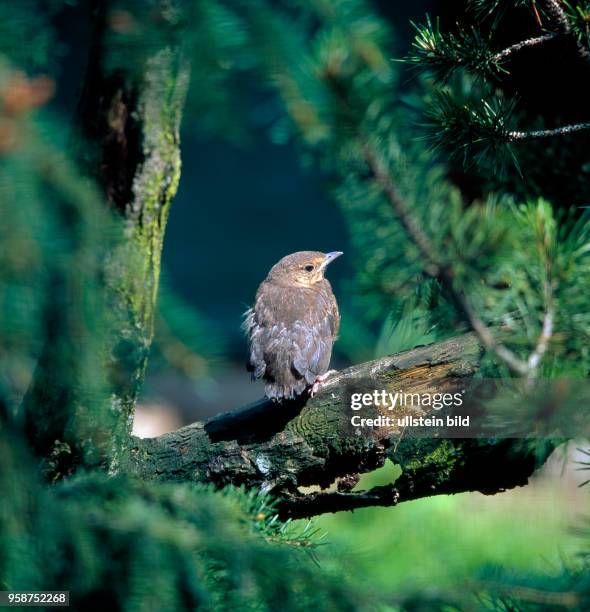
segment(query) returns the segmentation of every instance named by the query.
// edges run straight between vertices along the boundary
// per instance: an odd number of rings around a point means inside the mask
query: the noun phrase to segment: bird
[[[298,398],[308,391],[312,397],[323,381],[335,371],[329,369],[332,348],[339,330],[340,317],[337,303],[329,281],[324,277],[327,266],[344,253],[337,251],[326,253],[311,251],[299,251],[283,257],[272,268],[257,290],[254,306],[244,313],[243,327],[249,342],[249,355],[247,366],[253,380],[262,378],[265,383],[265,396],[274,401]]]

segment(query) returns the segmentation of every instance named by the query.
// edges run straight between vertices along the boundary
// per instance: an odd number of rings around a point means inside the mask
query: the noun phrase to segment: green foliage
[[[482,609],[506,612],[517,610],[524,612],[570,609],[575,610],[585,610],[590,604],[590,596],[587,563],[572,563],[566,564],[561,572],[548,572],[541,573],[508,571],[499,567],[484,567],[477,576],[483,584],[490,586],[480,594],[483,605]]]
[[[419,30],[410,64],[426,71],[410,104],[399,93],[400,64],[390,61],[393,37],[387,24],[362,0],[334,0],[285,2],[205,0],[197,3],[115,2],[102,17],[109,28],[107,51],[110,68],[140,69],[158,48],[178,44],[192,65],[193,87],[189,104],[200,126],[218,133],[243,134],[251,100],[268,99],[269,135],[277,142],[295,141],[305,162],[322,168],[349,226],[358,269],[357,286],[362,324],[382,327],[377,353],[398,351],[474,327],[460,300],[463,296],[485,326],[504,325],[503,344],[524,362],[538,345],[548,310],[554,311],[552,337],[537,372],[541,377],[586,376],[590,369],[590,318],[588,311],[590,220],[569,204],[589,201],[587,149],[573,140],[548,141],[541,154],[527,142],[532,129],[543,128],[543,118],[523,108],[502,87],[511,55],[492,50],[497,24],[512,11],[535,3],[469,2],[470,14],[485,19],[481,29],[469,24],[450,34],[431,24]],[[23,75],[49,63],[54,38],[49,26],[51,10],[32,10],[36,3],[0,7],[0,54],[0,211],[4,222],[0,233],[0,394],[1,427],[0,582],[4,588],[68,588],[78,609],[97,601],[116,609],[308,609],[365,609],[375,600],[358,584],[353,588],[339,565],[327,569],[314,547],[319,538],[312,525],[301,528],[278,521],[271,501],[252,492],[138,482],[96,470],[121,441],[111,439],[118,406],[110,401],[104,338],[112,330],[104,289],[104,263],[123,232],[114,230],[102,196],[80,170],[64,139],[65,128],[37,109],[48,100],[48,84]],[[173,296],[163,293],[157,360],[172,362],[192,376],[200,376],[211,354],[206,347],[210,327]],[[525,579],[483,573],[485,605],[534,610],[525,590],[552,582],[538,575]],[[35,461],[24,447],[28,444],[47,458],[41,469],[59,478],[61,455],[75,456],[72,470],[83,463],[90,470],[50,487],[37,481]],[[585,571],[565,567],[554,588],[575,591],[578,608],[584,610],[588,590]],[[587,44],[587,2],[564,4],[577,42]],[[30,384],[34,377],[59,400],[60,410],[47,414]],[[555,167],[565,177],[558,187],[548,188],[544,174]],[[491,349],[488,359],[493,373],[508,375],[506,366]],[[429,604],[420,592],[399,603],[401,608]],[[432,607],[445,605],[444,593],[433,596]],[[52,379],[42,374],[50,362]],[[429,136],[434,150],[424,147]]]
[[[0,404],[3,422],[26,428],[39,451],[50,441],[52,432],[61,431],[63,447],[54,452],[65,452],[94,464],[105,451],[102,432],[105,425],[111,423],[111,410],[104,400],[106,377],[102,353],[104,334],[108,334],[109,324],[101,284],[102,266],[108,245],[114,243],[116,235],[107,212],[97,192],[67,155],[62,126],[33,108],[46,94],[44,87],[34,80],[28,80],[4,59],[0,65],[0,92],[6,97],[14,86],[21,86],[21,97],[12,112],[6,105],[0,117],[2,128],[0,159],[0,209],[4,222],[0,231],[0,340],[3,350],[1,354]],[[41,380],[50,374],[42,393],[59,397],[58,408],[45,412],[32,386],[33,374]]]
[[[398,353],[422,345],[428,345],[442,338],[442,334],[438,333],[436,324],[432,325],[430,314],[426,308],[409,300],[404,305],[404,309],[400,308],[393,311],[383,324],[375,350],[375,358]]]
[[[307,553],[314,551],[319,538],[316,530],[310,525],[296,526],[279,522],[268,497],[231,488],[218,493],[206,486],[145,483],[99,473],[82,475],[49,489],[37,483],[29,458],[18,445],[3,435],[0,439],[0,457],[3,467],[0,479],[3,501],[0,505],[0,584],[3,589],[68,589],[74,609],[83,609],[90,604],[116,610],[277,610],[306,610],[312,605],[321,610],[353,610],[359,608],[361,601],[370,602],[372,597],[363,589],[359,590],[329,571],[318,571],[317,561]]]
[[[488,42],[483,37],[481,32],[474,27],[468,30],[461,29],[457,34],[441,32],[439,22],[434,27],[431,20],[427,18],[426,26],[422,27],[413,24],[417,32],[413,46],[413,53],[409,55],[407,61],[421,71],[428,69],[433,73],[437,81],[446,82],[456,70],[464,69],[487,76],[497,76],[500,72],[505,71],[501,64],[500,58],[491,50]]]
[[[17,3],[4,2],[0,3],[0,56],[33,71],[45,68],[55,59],[55,52],[59,49],[51,23],[51,17],[56,13],[67,3],[59,0],[46,3],[42,3],[37,0],[23,0]]]
[[[358,582],[370,580],[375,590],[390,592],[398,610],[478,610],[495,610],[491,597],[502,595],[527,595],[526,587],[534,584],[538,590],[533,595],[566,600],[568,591],[575,590],[578,604],[571,609],[582,611],[587,591],[582,573],[586,566],[577,559],[577,554],[587,549],[587,536],[573,533],[568,518],[568,506],[585,503],[583,494],[573,498],[562,481],[545,483],[541,479],[535,485],[494,497],[473,493],[418,500],[392,508],[370,508],[318,517],[317,524],[327,532],[332,546],[349,551],[348,563],[354,567]],[[386,484],[387,480],[378,473],[364,476],[366,490],[375,484]],[[566,588],[567,580],[561,569],[573,569],[575,577]],[[525,609],[521,600],[512,610]],[[388,469],[391,483],[393,469]]]
[[[562,14],[560,19],[542,4],[525,0],[521,2],[485,1],[475,0],[466,4],[466,12],[454,31],[442,31],[427,18],[424,26],[416,26],[417,34],[412,51],[405,60],[429,80],[450,82],[452,75],[458,75],[447,88],[432,95],[426,114],[430,121],[431,135],[435,144],[460,160],[466,168],[476,161],[481,172],[468,171],[486,186],[486,175],[499,173],[498,179],[492,180],[491,189],[516,192],[523,196],[523,186],[528,195],[548,196],[542,185],[555,171],[555,165],[567,157],[564,173],[571,175],[574,184],[588,159],[577,148],[578,139],[567,136],[567,125],[553,127],[556,138],[561,141],[560,155],[554,154],[550,143],[550,154],[539,160],[536,139],[540,139],[545,120],[540,114],[529,111],[517,98],[518,85],[510,73],[513,60],[539,51],[559,39],[563,45],[563,22],[578,41],[578,56],[585,57],[588,52],[588,2],[555,3]],[[492,49],[503,21],[523,7],[528,7],[529,18],[539,32],[534,36],[524,37],[501,50]],[[564,202],[567,207],[573,202],[584,202],[588,194],[582,186],[583,194],[571,184],[570,201]],[[575,65],[576,56],[565,60]],[[513,165],[512,173],[506,171],[508,165]],[[568,111],[565,102],[563,112]]]
[[[500,172],[505,173],[507,164],[512,162],[519,171],[518,161],[513,148],[510,136],[514,129],[513,115],[515,108],[515,101],[496,98],[476,104],[470,101],[457,101],[447,90],[436,91],[426,114],[429,123],[427,136],[435,148],[449,150],[452,156],[459,157],[464,166],[492,159]]]

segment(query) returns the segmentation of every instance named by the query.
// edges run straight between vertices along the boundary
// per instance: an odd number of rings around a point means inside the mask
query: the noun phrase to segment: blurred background
[[[326,181],[314,166],[305,165],[294,141],[271,129],[280,112],[276,101],[263,92],[254,90],[243,106],[241,120],[248,129],[243,133],[212,133],[202,115],[191,111],[190,98],[182,129],[182,175],[167,227],[162,270],[161,314],[156,329],[156,342],[135,424],[137,435],[155,435],[259,399],[264,391],[261,382],[252,383],[244,367],[248,348],[240,328],[243,312],[252,304],[258,285],[281,256],[300,250],[344,251],[345,255],[328,273],[337,295],[342,317],[341,337],[334,350],[333,366],[339,368],[375,357],[379,336],[388,325],[384,320],[367,323],[359,314],[363,312],[354,283],[355,267],[347,227],[341,211],[327,192]],[[76,111],[91,28],[87,4],[80,1],[58,14],[55,21],[62,57],[56,72],[56,93],[51,108],[71,122]],[[412,21],[420,22],[427,12],[438,15],[448,12],[443,2],[429,1],[402,3],[376,2],[379,12],[396,28],[395,55],[399,59],[408,52],[414,33]],[[401,87],[410,87],[413,79],[408,74]]]

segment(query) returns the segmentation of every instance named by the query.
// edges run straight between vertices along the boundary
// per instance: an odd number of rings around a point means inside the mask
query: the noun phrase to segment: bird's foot
[[[313,384],[310,388],[310,397],[314,397],[315,395],[321,387],[325,380],[331,376],[339,372],[336,370],[330,370],[322,375],[318,376]]]

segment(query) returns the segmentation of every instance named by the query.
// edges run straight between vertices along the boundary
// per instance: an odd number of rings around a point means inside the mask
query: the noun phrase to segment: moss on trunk
[[[146,49],[140,65],[125,69],[114,67],[107,51],[112,32],[108,23],[109,1],[100,1],[93,16],[95,29],[79,110],[79,128],[86,141],[79,150],[84,166],[103,189],[105,206],[114,211],[116,236],[105,256],[104,282],[110,318],[102,352],[107,369],[110,398],[106,411],[89,410],[74,396],[64,405],[62,391],[75,389],[71,364],[63,363],[50,348],[33,384],[26,407],[35,449],[45,459],[59,446],[59,458],[53,457],[48,475],[52,479],[71,472],[80,463],[88,465],[88,452],[81,449],[94,447],[92,464],[101,464],[115,470],[120,452],[129,442],[135,404],[144,376],[151,343],[160,272],[160,261],[168,213],[179,182],[181,165],[179,131],[189,78],[189,68],[180,46],[170,42]],[[43,415],[63,413],[62,420],[49,422]],[[68,354],[75,352],[76,338],[61,338],[61,342],[69,342],[73,348]],[[81,440],[79,422],[85,420],[85,439]],[[78,422],[77,431],[68,431],[73,421]],[[105,235],[105,243],[112,238]]]

